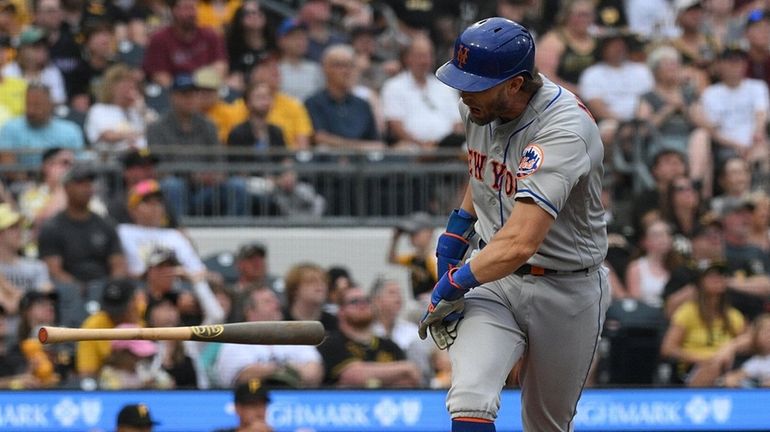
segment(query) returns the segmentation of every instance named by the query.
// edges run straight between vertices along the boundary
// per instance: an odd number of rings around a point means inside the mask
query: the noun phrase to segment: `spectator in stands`
[[[37,380],[37,385],[41,387],[52,387],[62,384],[66,385],[68,377],[74,369],[74,344],[67,343],[43,346],[37,337],[40,326],[56,326],[61,324],[57,321],[56,311],[58,296],[54,291],[28,291],[20,302],[18,327],[16,337],[11,338],[14,344],[12,350],[18,350],[23,356],[22,364]]]
[[[118,414],[116,423],[117,425],[117,432],[152,432],[153,427],[158,424],[151,416],[148,407],[143,404],[131,404],[123,406]]]
[[[147,138],[151,150],[160,156],[161,161],[168,162],[182,161],[204,163],[212,166],[212,157],[206,154],[196,157],[179,150],[183,145],[195,148],[213,150],[220,145],[217,136],[216,127],[200,113],[200,94],[192,76],[184,74],[175,77],[171,96],[172,108],[156,122],[149,125],[147,131]],[[246,193],[244,180],[236,176],[225,178],[223,172],[213,172],[205,169],[193,171],[189,178],[195,183],[189,186],[186,178],[179,176],[168,176],[161,181],[165,195],[175,212],[180,215],[187,214],[187,193],[190,188],[190,210],[197,214],[211,214],[244,215],[246,211]],[[163,149],[169,146],[177,150],[172,153]],[[191,0],[179,0],[186,3]]]
[[[277,373],[287,373],[298,376],[301,387],[317,387],[323,375],[323,367],[320,356],[314,347],[305,345],[256,345],[226,344],[221,347],[215,366],[217,374],[217,380],[220,385],[229,386],[235,383],[255,379],[264,380]],[[251,292],[246,301],[242,306],[244,315],[246,321],[281,321],[281,316],[280,304],[277,297],[273,291],[265,288],[259,288]]]
[[[174,387],[173,378],[163,369],[152,364],[153,357],[158,353],[157,342],[148,340],[111,340],[110,345],[110,352],[99,372],[98,384],[100,389],[109,390],[163,389],[169,389]],[[138,326],[134,324],[120,324],[115,328],[133,328]]]
[[[324,384],[340,387],[364,387],[368,388],[391,387],[418,387],[421,382],[421,374],[419,369],[414,363],[407,361],[404,353],[394,341],[375,336],[372,331],[373,313],[370,301],[361,288],[354,286],[345,291],[341,297],[338,311],[339,329],[330,332],[318,349],[324,361],[325,373]]]
[[[256,154],[265,154],[273,150],[282,150],[286,148],[281,128],[269,123],[267,119],[271,107],[272,99],[269,86],[265,83],[253,83],[248,86],[243,96],[249,115],[246,121],[233,127],[227,138],[227,145],[231,147],[250,148]],[[245,161],[254,160],[250,155],[239,153],[229,157],[233,161]],[[263,158],[257,158],[257,160],[271,160]]]
[[[237,268],[238,278],[237,282],[233,285],[233,289],[235,297],[235,304],[239,306],[252,290],[266,287],[274,291],[279,298],[282,305],[285,305],[284,288],[281,278],[274,275],[269,272],[267,255],[267,248],[264,244],[256,242],[241,244],[235,256],[235,264]],[[231,317],[233,321],[242,321],[241,309],[235,306]]]
[[[661,347],[661,355],[677,362],[677,377],[688,386],[693,387],[712,386],[717,378],[731,368],[736,349],[735,344],[739,336],[746,331],[746,322],[744,317],[738,310],[731,306],[726,296],[728,270],[726,264],[714,261],[701,269],[696,283],[697,289],[696,299],[682,304],[674,313],[669,327],[664,336]]]
[[[770,15],[765,9],[755,9],[748,14],[745,23],[745,38],[747,42],[747,58],[748,62],[747,77],[750,78],[764,81],[766,85],[770,85]]]
[[[327,270],[328,282],[328,292],[326,302],[324,306],[324,310],[334,315],[336,315],[338,309],[339,299],[343,292],[353,285],[352,277],[349,271],[346,267],[338,266],[332,266]]]
[[[10,38],[16,36],[19,32],[20,22],[17,5],[13,2],[8,0],[5,0],[0,3],[0,38]]]
[[[316,219],[322,216],[326,209],[326,199],[316,191],[314,187],[309,183],[300,180],[292,158],[285,158],[281,164],[281,171],[277,174],[273,180],[274,187],[270,195],[270,199],[279,214],[284,216]]]
[[[598,60],[596,39],[590,30],[595,18],[595,3],[591,0],[571,0],[562,3],[557,22],[557,26],[545,34],[538,42],[536,53],[536,63],[541,72],[547,76],[553,81],[578,95],[578,81],[583,71]]]
[[[653,89],[654,79],[646,65],[628,60],[630,36],[619,32],[612,32],[603,37],[599,42],[597,49],[599,61],[584,70],[579,79],[579,93],[594,116],[599,121],[603,140],[606,146],[611,146],[616,131],[621,122],[625,122],[633,119],[641,96]]]
[[[106,220],[89,209],[89,204],[94,193],[94,184],[95,174],[92,168],[85,164],[75,164],[63,178],[64,189],[67,200],[66,208],[42,225],[39,237],[39,255],[46,264],[50,274],[55,283],[70,286],[75,290],[71,295],[80,294],[91,300],[98,300],[98,287],[105,279],[126,276],[126,264],[116,229]]]
[[[744,159],[738,156],[734,156],[729,158],[719,167],[718,176],[721,193],[711,199],[710,204],[711,210],[718,214],[722,213],[722,209],[726,202],[738,199],[748,199],[751,189],[751,170],[748,162]]]
[[[143,301],[134,281],[126,278],[109,280],[104,287],[101,302],[101,310],[91,315],[82,323],[81,328],[91,329],[96,328],[114,328],[121,324],[139,324],[141,320],[140,314]],[[97,376],[101,368],[111,352],[111,344],[109,340],[103,341],[81,341],[77,343],[76,356],[76,370],[81,378],[93,378]]]
[[[353,83],[351,77],[354,66],[355,52],[351,46],[339,44],[330,46],[323,52],[322,63],[326,83],[324,88],[307,99],[305,105],[311,117],[315,132],[314,139],[316,146],[353,150],[378,150],[383,148],[373,111],[368,102],[352,93]]]
[[[237,427],[226,429],[218,429],[214,432],[274,432],[266,422],[267,416],[267,407],[270,402],[270,398],[268,394],[268,390],[263,382],[257,379],[253,379],[240,383],[235,387],[234,396],[235,411],[238,418],[239,423]]]
[[[220,143],[227,143],[227,139],[228,135],[237,122],[235,118],[234,105],[226,102],[220,95],[223,85],[223,81],[213,66],[205,66],[195,71],[193,75],[193,80],[196,86],[199,90],[201,103],[200,110],[216,127],[217,131],[217,135]]]
[[[675,264],[672,243],[671,229],[668,223],[662,220],[658,220],[648,225],[644,231],[640,240],[642,255],[629,263],[626,273],[625,287],[627,291],[627,297],[635,299],[655,308],[661,308],[663,304],[663,290],[670,276],[670,270]]]
[[[701,74],[705,80],[707,73],[707,69],[715,58],[719,50],[714,39],[700,31],[705,18],[702,0],[681,0],[674,3],[677,15],[676,22],[681,31],[680,35],[672,40],[672,44],[682,55],[683,64],[692,68],[701,70]]]
[[[451,137],[463,133],[463,129],[457,108],[458,97],[455,91],[442,84],[433,74],[434,66],[433,44],[428,37],[418,36],[413,39],[402,55],[402,61],[406,70],[384,82],[382,90],[382,102],[389,135],[398,145],[419,150],[431,150],[442,145],[451,145]],[[450,140],[442,143],[445,139]]]
[[[731,284],[730,300],[732,304],[751,320],[770,306],[770,279],[768,275],[770,271],[770,257],[759,248],[749,243],[750,224],[752,205],[747,199],[730,199],[723,204],[721,216],[724,230],[725,256],[730,269],[743,269],[743,274],[738,279],[744,284]]]
[[[232,23],[226,31],[226,38],[229,63],[229,75],[227,81],[228,85],[237,91],[241,91],[245,89],[251,70],[262,56],[266,55],[268,50],[275,46],[273,34],[267,30],[267,20],[258,0],[245,0],[235,12]]]
[[[139,183],[145,180],[157,180],[156,166],[159,161],[157,156],[145,149],[143,150],[135,150],[129,151],[122,156],[121,160],[123,169],[121,173],[123,181],[121,186],[111,193],[111,200],[108,204],[108,212],[111,218],[119,224],[132,222],[130,216],[127,205],[127,194],[129,190]],[[179,228],[179,222],[177,217],[170,205],[164,199],[167,223],[166,227],[173,228]]]
[[[80,61],[81,51],[71,27],[63,21],[63,14],[61,0],[36,0],[31,3],[34,15],[33,20],[34,25],[44,31],[49,49],[49,54],[51,61],[62,73],[65,84],[71,81],[74,69]]]
[[[360,84],[377,92],[381,89],[383,82],[390,76],[398,72],[399,66],[392,70],[388,70],[384,56],[379,52],[377,44],[377,33],[375,27],[368,25],[358,25],[349,30],[350,44],[355,52],[355,65],[359,78]],[[396,63],[391,60],[390,64]]]
[[[702,210],[701,201],[695,184],[691,179],[684,176],[680,176],[673,179],[670,184],[667,193],[667,201],[662,210],[662,214],[664,218],[672,227],[673,240],[673,251],[683,255],[689,255],[691,250],[690,239],[694,231],[698,228],[699,220],[703,214]]]
[[[757,317],[752,324],[751,337],[751,351],[753,355],[737,369],[728,372],[723,378],[724,385],[728,387],[770,387],[770,314],[766,313]]]
[[[641,234],[642,220],[648,212],[656,212],[662,215],[662,208],[668,200],[667,194],[673,179],[687,175],[688,167],[685,155],[673,149],[661,149],[653,158],[650,171],[655,182],[655,187],[642,192],[639,196],[634,197],[633,202],[632,221],[637,235]]]
[[[717,144],[715,152],[715,166],[720,166],[723,161],[732,156],[740,156],[752,164],[758,164],[763,170],[767,171],[768,144],[766,126],[770,98],[767,84],[763,81],[746,78],[747,57],[745,51],[735,48],[724,49],[720,55],[717,65],[720,82],[713,84],[704,90],[698,108],[703,111],[696,119],[709,133],[713,142]]]
[[[415,213],[403,223],[394,228],[389,248],[388,257],[388,263],[404,266],[409,270],[412,295],[414,299],[419,299],[430,293],[437,282],[437,265],[433,243],[433,235],[434,227],[428,215],[423,213]],[[408,235],[412,249],[411,253],[401,254],[397,252],[399,240],[404,234]]]
[[[9,163],[17,163],[29,169],[39,167],[41,160],[41,152],[51,148],[65,148],[77,151],[82,150],[85,146],[83,134],[76,124],[67,120],[53,117],[54,106],[49,89],[44,84],[32,83],[27,86],[25,101],[25,114],[7,121],[0,130],[0,151],[4,152],[3,159]]]
[[[759,248],[766,253],[770,252],[770,197],[766,192],[759,190],[750,194],[750,201],[753,206],[750,228],[749,243]]]
[[[7,56],[6,52],[10,47],[10,38],[0,38],[0,127],[10,118],[24,114],[25,110],[25,95],[27,83],[22,79],[8,76],[2,72],[7,62]]]
[[[98,94],[98,102],[91,106],[86,117],[84,128],[92,148],[99,153],[103,160],[116,160],[129,150],[139,150],[146,149],[147,145],[145,131],[148,120],[152,115],[148,113],[139,90],[135,71],[124,65],[118,64],[111,67],[105,71]]]
[[[743,38],[743,20],[736,17],[735,0],[709,0],[702,2],[704,10],[704,19],[700,31],[708,38],[713,40],[718,52],[722,52],[725,48],[738,46]]]
[[[337,317],[323,310],[323,306],[326,300],[328,289],[327,275],[323,268],[315,264],[306,262],[297,264],[291,267],[284,277],[285,291],[287,298],[287,306],[283,311],[283,319],[288,321],[315,320],[321,321],[327,332],[337,329]]]
[[[158,350],[153,361],[158,364],[171,378],[175,388],[205,388],[208,386],[198,386],[198,372],[194,361],[188,351],[189,342],[163,340],[155,344]],[[148,327],[174,327],[182,325],[180,317],[180,311],[177,305],[179,300],[175,294],[167,294],[161,300],[150,303],[146,312]],[[191,352],[197,352],[193,348]]]
[[[224,42],[221,36],[212,30],[201,27],[197,24],[196,0],[169,0],[172,21],[170,25],[160,30],[152,36],[145,52],[143,67],[149,80],[165,87],[170,87],[174,81],[174,77],[180,74],[191,74],[198,68],[210,65],[214,66],[221,78],[225,76],[227,68],[226,53]]]
[[[310,149],[311,139],[313,132],[310,116],[302,102],[280,91],[281,75],[277,59],[271,55],[266,55],[258,59],[252,70],[249,82],[254,83],[268,83],[272,98],[271,108],[267,118],[268,123],[276,125],[282,129],[284,136],[284,141],[288,149],[294,151],[306,150]],[[239,99],[235,104],[235,112],[234,117],[238,123],[248,120],[248,111],[245,101]]]
[[[19,35],[19,44],[16,61],[10,63],[4,66],[2,72],[4,76],[20,78],[30,83],[40,83],[49,88],[52,102],[56,105],[66,104],[67,100],[67,95],[63,77],[60,71],[50,60],[47,43],[44,31],[36,27],[29,27]]]
[[[308,47],[306,57],[315,62],[321,62],[323,52],[329,47],[333,45],[347,43],[347,35],[337,32],[332,24],[332,7],[331,3],[324,0],[310,0],[305,2],[299,10],[297,16],[300,22],[306,26],[308,35]]]
[[[67,84],[67,92],[70,98],[70,107],[77,113],[86,114],[92,102],[96,98],[98,85],[107,69],[115,63],[117,43],[114,32],[114,23],[100,19],[84,23],[82,31],[83,35],[83,52],[79,63],[71,75],[70,80]]]
[[[0,388],[4,389],[15,388],[34,388],[40,386],[36,377],[25,368],[26,364],[22,355],[18,350],[11,350],[10,343],[0,343]],[[9,338],[13,338],[8,321],[9,315],[0,305],[0,339],[5,341]]]
[[[628,28],[631,32],[640,36],[645,40],[656,42],[669,39],[678,36],[679,32],[675,24],[675,13],[674,6],[671,2],[664,0],[631,0],[624,3],[626,15],[628,19]]]
[[[641,96],[636,112],[636,118],[647,122],[655,129],[655,140],[653,148],[646,149],[646,156],[651,156],[661,148],[671,148],[688,155],[691,177],[702,184],[705,191],[710,191],[712,182],[712,170],[710,166],[711,143],[705,129],[696,129],[691,110],[698,97],[697,88],[687,81],[682,67],[679,53],[671,46],[664,45],[657,48],[648,55],[647,63],[655,78],[654,88]]]
[[[305,100],[323,87],[323,74],[317,62],[306,59],[308,48],[308,35],[306,25],[295,18],[286,18],[277,29],[277,42],[280,53],[280,60],[279,65],[281,81],[281,90],[287,94],[301,101]]]
[[[410,345],[417,340],[417,325],[402,318],[403,306],[402,288],[397,280],[380,277],[374,282],[369,296],[371,300],[374,319],[372,326],[372,333],[379,337],[389,339],[396,343],[404,352],[408,351]]]

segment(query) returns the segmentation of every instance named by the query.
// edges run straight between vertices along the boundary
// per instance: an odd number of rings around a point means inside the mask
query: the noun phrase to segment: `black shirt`
[[[389,339],[373,336],[368,344],[362,344],[349,338],[339,331],[335,331],[328,334],[327,338],[317,348],[323,358],[325,370],[324,385],[335,385],[338,381],[343,367],[351,361],[359,361],[385,363],[404,360],[406,356],[396,343]]]

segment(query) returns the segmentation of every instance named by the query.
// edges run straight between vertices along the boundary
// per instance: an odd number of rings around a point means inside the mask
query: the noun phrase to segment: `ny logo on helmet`
[[[458,48],[456,53],[457,65],[459,68],[463,68],[463,66],[467,63],[468,59],[469,48],[461,44]]]

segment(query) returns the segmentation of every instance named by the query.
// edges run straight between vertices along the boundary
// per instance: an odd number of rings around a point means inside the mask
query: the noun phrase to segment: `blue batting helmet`
[[[526,28],[515,22],[504,18],[495,17],[482,20],[470,26],[460,34],[455,43],[453,58],[438,69],[436,73],[437,78],[447,85],[461,91],[474,92],[483,91],[517,75],[524,74],[533,75],[535,52],[535,46],[532,36]]]

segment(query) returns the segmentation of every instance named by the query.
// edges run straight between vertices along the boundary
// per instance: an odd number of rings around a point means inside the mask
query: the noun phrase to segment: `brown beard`
[[[373,314],[369,314],[364,316],[356,317],[350,315],[346,316],[346,321],[351,328],[358,330],[364,330],[368,328],[372,324],[373,320]]]

